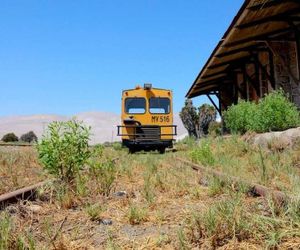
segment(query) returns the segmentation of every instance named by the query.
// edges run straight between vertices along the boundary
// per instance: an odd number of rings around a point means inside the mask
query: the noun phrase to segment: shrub
[[[37,137],[33,131],[29,131],[29,132],[24,134],[20,137],[20,141],[31,143],[33,142],[37,142],[38,138]]]
[[[184,126],[187,130],[189,134],[189,136],[194,136],[192,137],[199,138],[203,136],[203,135],[207,135],[208,133],[209,124],[214,121],[216,120],[216,110],[213,106],[206,104],[201,105],[198,109],[198,113],[197,110],[193,105],[192,101],[188,98],[185,102],[185,104],[180,113],[180,117]]]
[[[224,114],[224,120],[227,127],[228,128],[234,133],[244,133],[249,130],[256,130],[255,126],[255,122],[258,118],[257,115],[257,108],[255,103],[249,102],[242,100],[236,105],[231,106]]]
[[[128,215],[128,219],[130,224],[133,225],[139,224],[144,221],[146,221],[147,217],[147,212],[144,208],[140,208],[134,205],[131,205],[129,208]]]
[[[71,120],[66,122],[54,122],[49,125],[46,133],[38,144],[37,147],[40,161],[46,170],[63,180],[69,182],[73,180],[87,162],[87,161],[90,156],[90,151],[88,143],[90,136],[90,128],[86,127],[82,123],[75,120]]]
[[[5,142],[17,142],[19,140],[17,136],[13,133],[7,133],[9,134],[5,134],[2,138],[2,141]]]
[[[300,118],[299,113],[296,106],[288,100],[283,91],[279,90],[273,92],[261,99],[258,104],[251,102],[241,101],[236,105],[231,106],[224,114],[224,120],[227,127],[234,133],[244,133],[248,131],[262,132],[284,130],[290,128],[295,127],[300,125]]]
[[[207,135],[208,133],[209,125],[216,120],[216,116],[217,114],[216,110],[213,106],[206,104],[204,104],[199,107],[199,125],[200,135]]]
[[[193,104],[192,100],[188,99],[186,99],[185,104],[180,113],[181,114],[179,114],[185,128],[187,129],[189,136],[194,136],[192,137],[198,138],[199,137],[199,133],[198,128],[199,127],[198,123],[199,117],[197,111],[197,110],[193,105]]]
[[[96,204],[92,205],[88,205],[86,209],[86,211],[92,221],[96,221],[101,219],[101,214],[103,211],[103,206],[102,208],[99,204]]]
[[[283,130],[293,127],[299,126],[300,120],[299,113],[296,106],[288,100],[288,99],[284,94],[282,90],[280,90],[275,92],[271,93],[263,98],[261,102],[258,105],[260,123],[258,126],[258,132],[270,131]]]
[[[208,132],[208,134],[214,137],[219,136],[222,134],[222,123],[220,122],[214,121],[215,122],[211,122],[209,125]]]
[[[190,155],[192,159],[194,162],[203,164],[205,166],[211,166],[215,163],[215,159],[213,154],[211,150],[209,142],[207,140],[203,140],[201,144],[192,151],[191,151]]]

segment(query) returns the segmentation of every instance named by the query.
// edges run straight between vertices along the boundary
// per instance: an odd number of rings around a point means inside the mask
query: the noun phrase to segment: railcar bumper
[[[133,148],[141,150],[153,150],[163,148],[169,148],[173,147],[173,141],[175,140],[157,140],[153,141],[149,140],[150,141],[142,140],[144,141],[134,140],[129,140],[126,139],[122,140],[123,147],[124,146],[125,146],[129,148]]]

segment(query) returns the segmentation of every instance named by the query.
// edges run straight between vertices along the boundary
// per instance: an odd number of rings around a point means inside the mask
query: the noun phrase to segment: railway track
[[[237,184],[243,184],[247,186],[249,190],[248,191],[252,193],[255,196],[259,196],[267,198],[272,198],[277,204],[282,205],[286,203],[286,202],[291,199],[284,193],[280,191],[276,190],[274,190],[265,186],[242,179],[237,177],[231,176],[228,175],[216,170],[210,169],[194,163],[185,159],[179,158],[181,157],[176,157],[176,159],[184,164],[189,166],[196,171],[199,171],[216,177],[227,182],[229,182]]]
[[[14,203],[20,200],[31,200],[35,199],[37,190],[42,187],[48,183],[49,183],[49,180],[41,182],[40,182],[36,184],[25,187],[11,192],[0,195],[0,210],[4,208],[10,204]]]
[[[255,196],[259,196],[267,198],[271,197],[278,204],[282,205],[291,199],[286,194],[280,191],[271,189],[265,186],[255,183],[253,183],[243,179],[225,174],[219,171],[207,168],[182,158],[176,156],[176,160],[186,165],[190,166],[193,170],[202,172],[209,175],[214,176],[224,181],[236,184],[242,184],[246,185],[251,193]],[[4,194],[0,195],[0,210],[4,208],[8,205],[16,202],[20,200],[31,200],[35,199],[37,190],[48,183],[49,183],[49,180],[41,182],[36,184],[32,185]],[[113,160],[117,160],[117,158]]]
[[[8,143],[0,142],[0,147],[31,147],[35,146],[35,144],[25,143]]]

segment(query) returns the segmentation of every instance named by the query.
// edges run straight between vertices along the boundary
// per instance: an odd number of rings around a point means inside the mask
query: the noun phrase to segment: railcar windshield
[[[126,98],[125,101],[125,112],[129,114],[144,114],[146,111],[146,102],[145,98]]]
[[[167,98],[154,97],[149,99],[149,110],[151,114],[169,114],[170,112],[170,100],[171,99]]]

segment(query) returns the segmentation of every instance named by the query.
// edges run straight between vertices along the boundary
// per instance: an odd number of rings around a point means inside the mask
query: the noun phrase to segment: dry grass
[[[45,179],[46,177],[38,163],[36,151],[30,147],[15,147],[11,146],[5,147],[1,146],[0,149],[0,194],[12,191],[19,188],[33,184]]]
[[[236,188],[229,184],[194,171],[176,160],[177,156],[192,159],[210,168],[214,168],[229,174],[246,178],[295,195],[299,188],[299,153],[297,148],[277,151],[267,151],[255,148],[236,137],[209,139],[199,145],[192,141],[178,145],[179,152],[169,152],[164,155],[156,153],[141,153],[130,155],[124,150],[105,148],[104,152],[93,158],[93,162],[84,170],[73,190],[57,183],[44,188],[40,193],[40,198],[34,202],[21,203],[8,207],[6,211],[0,212],[0,249],[199,249],[299,249],[300,245],[300,203],[296,200],[281,208],[271,201],[249,196],[242,187]],[[28,156],[24,156],[17,151],[10,150],[7,154],[15,154],[14,159],[21,164],[24,158],[27,165],[37,164],[35,153],[27,151]],[[36,175],[26,184],[36,183],[42,175]],[[3,173],[8,166],[7,161],[1,160],[1,169]],[[21,174],[28,174],[24,170],[22,165],[18,168]],[[8,171],[5,175],[12,179]]]

